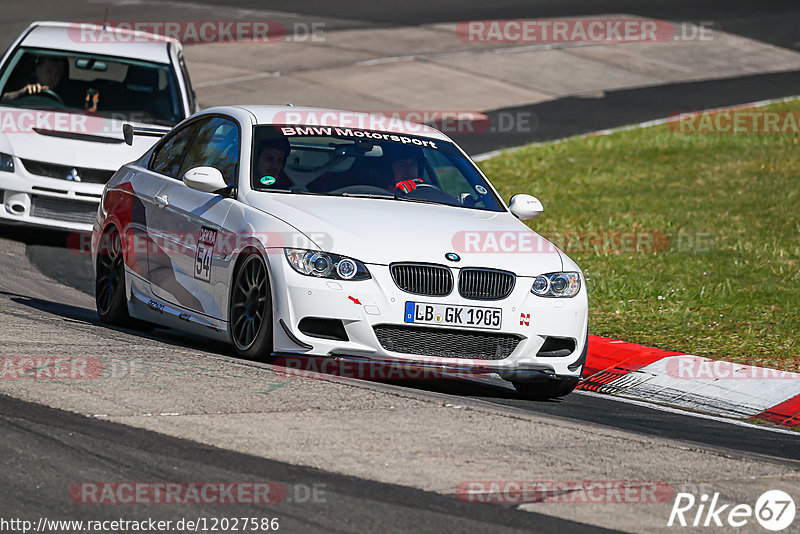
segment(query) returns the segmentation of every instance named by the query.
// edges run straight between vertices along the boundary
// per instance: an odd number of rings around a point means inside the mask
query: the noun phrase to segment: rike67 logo
[[[740,528],[752,522],[753,518],[765,529],[772,531],[783,531],[793,523],[796,512],[796,506],[792,497],[782,490],[771,490],[762,494],[757,500],[754,507],[748,504],[733,504],[720,502],[720,495],[717,491],[710,498],[708,494],[702,494],[698,500],[692,493],[677,493],[668,521],[667,526],[696,527],[725,527]]]

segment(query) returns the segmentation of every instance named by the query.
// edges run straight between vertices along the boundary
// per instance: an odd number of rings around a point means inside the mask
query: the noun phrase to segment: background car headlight
[[[0,171],[10,172],[14,172],[14,164],[12,156],[4,153],[0,153]]]
[[[574,272],[557,272],[537,276],[532,285],[531,292],[538,296],[555,298],[564,297],[568,298],[573,297],[579,293],[581,285],[580,273]]]
[[[329,253],[299,249],[284,249],[285,257],[294,270],[301,274],[322,278],[342,280],[361,280],[370,279],[371,275],[364,264],[357,260]]]

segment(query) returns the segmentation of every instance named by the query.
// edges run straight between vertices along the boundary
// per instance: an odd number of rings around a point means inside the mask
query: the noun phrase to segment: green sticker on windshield
[[[260,183],[264,185],[271,185],[275,183],[277,179],[271,176],[264,176],[260,179]]]

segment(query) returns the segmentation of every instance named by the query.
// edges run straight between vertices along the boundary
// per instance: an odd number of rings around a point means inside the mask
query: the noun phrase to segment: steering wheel
[[[406,195],[416,190],[424,188],[428,188],[436,190],[436,191],[440,191],[440,189],[430,184],[422,183],[418,183],[415,188],[408,191],[404,191],[402,188],[398,188],[397,191],[406,194]]]
[[[304,192],[308,191],[308,186],[313,184],[318,179],[345,159],[353,156],[341,155],[334,155],[334,157],[323,165],[310,172],[302,172],[297,174],[305,175],[300,180],[305,180],[305,184],[297,186],[297,190]]]
[[[38,93],[37,94],[39,95],[48,97],[53,99],[57,101],[58,103],[63,104],[63,101],[61,97],[51,89],[43,89]]]
[[[56,104],[64,105],[63,101],[59,95],[50,89],[42,89],[39,93],[26,94],[18,97],[17,101],[25,102],[29,105],[40,105],[51,106]],[[53,105],[48,103],[53,102]]]

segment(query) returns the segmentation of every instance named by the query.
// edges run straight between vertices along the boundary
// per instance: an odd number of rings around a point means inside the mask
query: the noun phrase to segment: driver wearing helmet
[[[416,188],[418,184],[424,183],[420,172],[424,167],[424,158],[421,148],[414,146],[405,146],[393,144],[383,144],[382,149],[385,157],[389,160],[391,168],[391,175],[392,181],[389,185],[393,189],[408,193]]]
[[[2,95],[2,102],[14,100],[25,96],[38,94],[45,90],[53,90],[60,82],[65,70],[66,62],[64,58],[49,56],[38,56],[36,62],[33,74],[34,82],[27,84],[19,90],[7,92]]]

